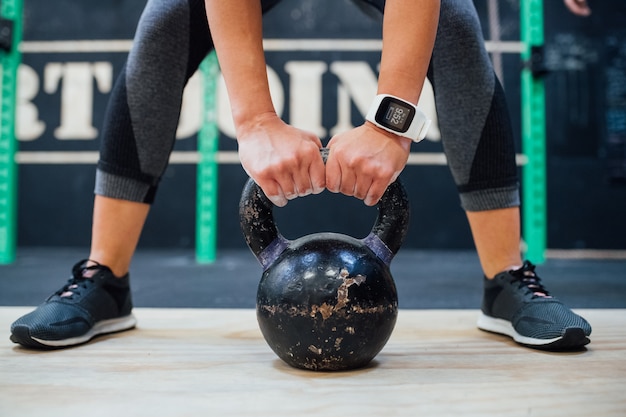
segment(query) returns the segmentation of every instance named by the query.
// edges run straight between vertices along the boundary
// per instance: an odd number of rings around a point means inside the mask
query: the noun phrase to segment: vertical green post
[[[18,68],[21,61],[21,55],[18,49],[22,34],[22,0],[2,0],[0,4],[0,16],[3,20],[0,24],[0,36],[3,42],[0,51],[0,72],[1,76],[0,99],[0,264],[7,264],[13,262],[15,258],[17,214],[17,168],[15,160],[16,147],[15,126],[17,79]]]
[[[219,65],[215,52],[211,52],[200,66],[203,82],[204,99],[202,126],[198,135],[198,149],[199,159],[197,167],[196,227],[196,262],[201,263],[213,263],[216,258],[218,175],[218,167],[217,154],[219,139],[219,131],[217,125],[216,94],[216,88],[219,72]]]
[[[543,0],[521,0],[521,36],[524,47],[522,58],[526,64],[521,74],[522,118],[522,150],[528,159],[522,173],[522,235],[527,247],[525,257],[531,261],[537,263],[544,263],[547,237],[546,170],[546,134],[545,111],[545,95],[544,82],[542,78],[542,51],[544,39]]]

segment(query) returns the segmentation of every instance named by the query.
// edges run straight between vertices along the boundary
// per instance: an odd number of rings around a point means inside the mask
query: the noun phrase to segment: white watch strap
[[[431,122],[421,110],[411,103],[405,100],[395,96],[386,94],[380,94],[375,97],[369,109],[365,119],[380,128],[402,137],[406,137],[415,142],[418,142],[424,139],[430,126]],[[406,132],[402,133],[393,130],[379,124],[376,120],[376,114],[384,98],[391,97],[397,100],[399,100],[415,109],[415,115],[409,128]]]

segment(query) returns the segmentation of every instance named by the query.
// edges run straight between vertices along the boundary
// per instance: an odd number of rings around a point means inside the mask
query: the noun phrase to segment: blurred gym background
[[[24,0],[22,62],[19,71],[16,135],[18,140],[17,247],[89,247],[95,162],[97,157],[99,131],[111,87],[124,62],[144,2],[121,0],[102,2]],[[626,5],[621,2],[590,2],[594,13],[586,19],[570,14],[560,0],[544,2],[545,60],[547,162],[547,248],[552,249],[579,249],[626,250],[626,28]],[[267,56],[275,101],[284,119],[316,131],[323,139],[331,136],[333,131],[363,122],[358,94],[369,94],[378,61],[379,20],[366,15],[348,0],[286,0],[265,16]],[[473,249],[470,232],[444,159],[436,124],[426,141],[413,146],[412,162],[401,175],[411,194],[412,212],[411,228],[404,249]],[[189,83],[175,152],[140,243],[140,248],[194,248],[196,235],[197,133],[201,127],[202,76]],[[521,111],[520,72],[524,64],[519,54],[520,26],[520,1],[476,0],[495,68],[505,87],[519,145],[520,164],[524,163],[521,147]],[[322,230],[333,230],[359,236],[368,233],[375,214],[357,201],[328,193],[294,201],[276,214],[279,227],[288,238]],[[245,248],[238,223],[237,204],[246,176],[237,161],[224,88],[217,82],[219,145],[216,245],[218,250]]]
[[[17,78],[15,201],[1,200],[5,208],[15,203],[15,243],[0,240],[10,261],[0,267],[0,305],[35,305],[48,296],[77,260],[87,256],[90,239],[95,165],[98,155],[98,136],[110,90],[125,60],[144,1],[114,0],[103,2],[24,0],[22,55]],[[588,19],[571,15],[560,0],[543,2],[543,48],[533,66],[545,88],[545,113],[538,111],[545,125],[546,170],[538,173],[541,181],[522,185],[545,197],[544,231],[547,260],[540,271],[559,298],[576,308],[624,308],[626,302],[626,137],[626,3],[591,1],[593,13]],[[176,146],[133,262],[133,286],[136,307],[253,307],[261,268],[246,247],[239,227],[238,202],[246,176],[238,162],[226,95],[219,78],[198,72],[186,90]],[[380,22],[347,0],[285,0],[265,16],[267,61],[274,101],[283,118],[328,139],[334,132],[360,123],[375,91],[375,77],[380,51]],[[392,265],[403,308],[478,308],[481,295],[480,269],[467,223],[442,153],[432,100],[426,87],[420,106],[435,119],[427,140],[413,146],[410,162],[401,176],[410,194],[412,219],[407,240]],[[518,145],[520,173],[530,157],[522,151],[522,70],[529,67],[521,55],[520,0],[476,0],[487,46],[506,91]],[[288,238],[329,230],[361,237],[368,233],[377,213],[357,200],[327,193],[295,200],[274,212],[280,230]],[[208,131],[209,146],[219,164],[208,182],[198,181],[199,142],[198,131]],[[214,259],[208,265],[198,261],[200,241],[202,257]]]

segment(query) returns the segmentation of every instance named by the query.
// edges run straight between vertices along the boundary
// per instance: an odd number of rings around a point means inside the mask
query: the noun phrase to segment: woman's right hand
[[[256,182],[273,204],[280,207],[285,206],[289,200],[302,196],[321,193],[325,188],[325,166],[320,151],[322,144],[320,139],[313,134],[286,124],[274,112],[262,114],[237,126],[237,137],[241,164],[248,175]]]

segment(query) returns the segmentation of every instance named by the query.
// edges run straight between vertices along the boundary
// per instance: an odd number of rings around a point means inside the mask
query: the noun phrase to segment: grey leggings
[[[165,170],[174,144],[184,87],[212,46],[204,8],[204,0],[149,0],[138,24],[133,47],[113,90],[102,131],[100,160],[97,169],[95,193],[103,196],[152,204],[160,180]],[[519,195],[513,136],[504,94],[484,47],[483,36],[472,0],[442,0],[440,22],[428,76],[433,86],[443,145],[454,180],[458,188],[462,207],[469,212],[519,206]],[[384,0],[355,0],[367,2],[382,11]],[[279,0],[264,0],[264,10],[271,8]]]

